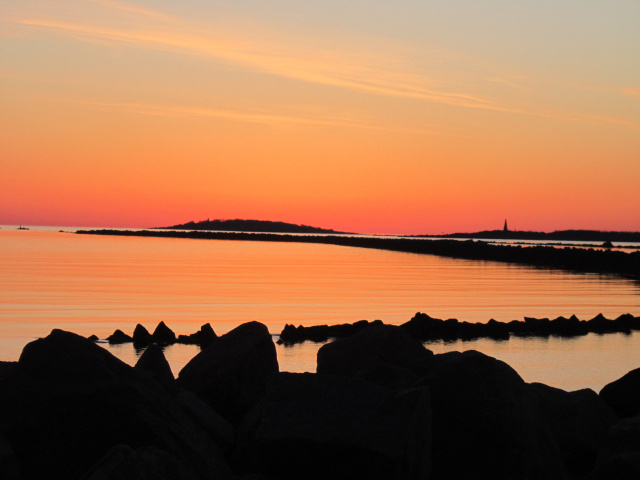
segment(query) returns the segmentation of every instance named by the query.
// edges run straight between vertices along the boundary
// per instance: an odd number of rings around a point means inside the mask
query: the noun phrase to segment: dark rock
[[[147,374],[169,392],[174,392],[177,387],[174,376],[161,348],[156,344],[150,344],[140,357],[135,365],[135,369]]]
[[[631,417],[622,420],[608,431],[603,440],[603,444],[598,453],[594,470],[583,479],[588,480],[637,480],[640,476],[640,416]]]
[[[623,331],[628,330],[640,330],[640,317],[635,317],[630,314],[623,314],[614,320],[620,327]]]
[[[375,320],[372,322],[365,320],[360,320],[352,324],[326,325],[309,326],[307,327],[301,325],[297,327],[293,325],[286,324],[280,335],[278,343],[291,344],[301,342],[308,340],[316,342],[325,342],[331,338],[342,338],[352,335],[369,326],[374,325],[382,325],[382,320]]]
[[[86,480],[189,480],[193,478],[186,465],[167,452],[153,447],[143,447],[135,449],[125,445],[117,445],[106,454],[91,470],[83,479]]]
[[[23,479],[62,478],[71,480],[79,478],[115,446],[124,444],[134,449],[152,446],[164,451],[184,463],[184,471],[192,478],[230,478],[230,472],[219,449],[206,434],[165,390],[147,376],[120,361],[103,348],[78,335],[54,329],[48,337],[30,343],[24,348],[15,374],[0,385],[0,432],[15,450]]]
[[[100,338],[95,335],[92,335],[88,337],[88,340],[95,342],[97,342],[99,339]]]
[[[147,329],[141,324],[137,324],[134,330],[133,334],[133,338],[134,346],[139,347],[137,348],[145,347],[149,345],[153,342],[153,338]]]
[[[117,344],[128,343],[133,341],[132,337],[126,334],[121,330],[117,329],[114,333],[107,338],[109,344]]]
[[[442,338],[444,327],[444,323],[442,320],[433,318],[426,314],[419,312],[410,320],[401,325],[413,338],[423,341]]]
[[[574,314],[570,318],[558,317],[550,322],[550,328],[552,335],[562,337],[573,337],[582,335],[586,335],[589,331],[588,326],[586,322],[581,322]]]
[[[525,332],[530,335],[544,337],[550,336],[551,332],[551,321],[547,318],[543,318],[539,319],[530,317],[524,317],[525,328]]]
[[[494,319],[490,319],[484,328],[485,331],[484,334],[486,337],[491,338],[495,340],[508,340],[510,337],[510,333],[507,324],[499,322]]]
[[[562,453],[565,465],[571,473],[581,478],[593,469],[597,452],[608,429],[618,421],[618,417],[602,400],[593,390],[587,389],[569,392],[537,383],[529,385],[538,399],[542,410],[553,433],[555,439]]]
[[[179,335],[178,342],[184,344],[189,344],[200,345],[201,347],[205,347],[211,344],[217,337],[213,329],[209,323],[203,325],[199,331],[193,334],[189,335]]]
[[[427,389],[418,389],[397,393],[358,379],[329,375],[280,373],[269,378],[266,400],[248,415],[241,431],[240,447],[235,462],[242,473],[258,473],[273,478],[284,479],[331,479],[335,480],[363,478],[370,479],[414,479],[429,478],[430,414]]]
[[[640,367],[629,372],[619,379],[604,386],[598,395],[609,405],[618,416],[622,418],[635,416],[640,413]]]
[[[17,371],[18,362],[6,361],[0,361],[0,384],[4,378],[12,376]]]
[[[186,413],[190,415],[197,424],[206,431],[209,436],[213,439],[215,444],[225,451],[231,450],[235,438],[235,430],[233,426],[218,414],[202,400],[196,395],[186,390],[181,390],[175,395],[175,399]]]
[[[174,332],[162,321],[161,321],[156,328],[152,334],[152,338],[154,342],[168,344],[172,344],[176,342],[176,336]]]
[[[414,372],[407,368],[384,363],[378,363],[373,365],[367,366],[357,372],[353,377],[365,380],[384,387],[399,390],[403,390],[409,388],[418,383],[420,376]]]
[[[590,320],[586,322],[590,331],[596,333],[601,334],[622,332],[623,333],[630,333],[631,330],[623,323],[608,319],[601,314],[598,314],[597,316]]]
[[[444,479],[489,478],[493,480],[532,479],[561,479],[565,474],[560,452],[534,396],[528,386],[512,368],[505,363],[474,351],[462,353],[435,355],[432,363],[433,367],[422,383],[430,388],[433,419],[433,478]]]
[[[245,413],[255,405],[265,394],[266,377],[279,371],[275,346],[266,325],[256,322],[249,322],[238,327],[219,338],[193,358],[179,373],[178,381],[181,386],[197,394],[217,412],[233,424],[237,424]]]
[[[317,354],[317,373],[353,376],[363,370],[379,364],[390,365],[416,371],[420,373],[426,371],[426,365],[433,354],[418,341],[413,338],[401,327],[389,325],[374,325],[366,328],[351,336],[336,340],[321,347]]]
[[[0,477],[4,480],[20,480],[20,470],[15,453],[9,444],[0,436]]]

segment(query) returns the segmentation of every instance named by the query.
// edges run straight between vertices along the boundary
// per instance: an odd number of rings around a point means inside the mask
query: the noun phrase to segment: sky
[[[0,6],[0,224],[108,227],[154,227],[207,219],[255,219],[281,221],[362,233],[433,234],[500,229],[507,218],[511,229],[549,231],[571,229],[640,231],[640,3],[636,0],[579,0],[522,2],[491,0],[346,0],[303,1],[134,0],[3,0]]]

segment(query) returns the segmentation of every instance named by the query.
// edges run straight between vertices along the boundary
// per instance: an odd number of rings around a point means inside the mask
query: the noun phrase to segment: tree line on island
[[[239,219],[223,220],[219,219],[211,220],[207,219],[202,221],[192,221],[182,224],[165,227],[156,227],[160,229],[171,230],[192,230],[215,231],[246,232],[277,233],[323,234],[341,234],[346,232],[339,232],[334,230],[295,224],[278,221],[252,220]]]
[[[505,228],[501,230],[490,230],[468,233],[458,233],[435,235],[406,235],[410,237],[435,238],[495,239],[510,240],[569,241],[608,242],[640,242],[640,232],[586,230],[563,230],[550,232],[520,231],[507,229],[505,221]],[[332,234],[341,234],[358,235],[355,233],[343,232],[329,229],[277,221],[242,219],[232,219],[226,220],[220,219],[195,221],[164,227],[156,227],[157,229],[174,230],[190,230],[269,233]]]

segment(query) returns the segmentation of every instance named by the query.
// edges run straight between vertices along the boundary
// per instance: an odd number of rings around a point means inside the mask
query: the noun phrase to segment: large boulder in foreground
[[[505,363],[475,351],[434,355],[434,367],[423,381],[430,389],[433,419],[433,479],[454,479],[479,478],[489,478],[493,480],[536,479],[564,479],[564,468],[559,449],[529,387],[515,371]]]
[[[319,480],[352,480],[358,478],[373,480],[429,479],[430,461],[430,416],[428,390],[423,388],[398,392],[362,380],[333,375],[281,373],[269,378],[266,399],[246,416],[240,435],[240,447],[235,462],[241,473],[263,474],[269,478]]]
[[[24,348],[15,373],[0,384],[0,433],[13,448],[21,470],[21,479],[63,478],[71,480],[81,478],[116,445],[126,445],[134,450],[152,447],[173,457],[188,477],[196,479],[215,478],[230,478],[231,474],[219,449],[200,427],[158,383],[117,359],[103,348],[80,336],[54,329],[48,337],[31,342]]]
[[[637,480],[640,476],[640,415],[629,418],[625,418],[609,430],[603,440],[603,444],[598,453],[594,470],[584,480]]]
[[[593,390],[587,389],[569,392],[538,383],[532,383],[530,388],[539,402],[540,407],[549,425],[562,454],[565,465],[570,473],[581,478],[593,469],[597,453],[601,446],[606,433],[618,420],[617,416]]]
[[[162,348],[156,344],[152,344],[147,347],[138,360],[134,368],[139,371],[148,375],[169,392],[174,392],[177,387],[173,373],[169,364],[164,355]]]
[[[117,445],[106,454],[90,471],[83,480],[191,480],[191,474],[184,470],[182,463],[165,451],[152,447],[142,447],[135,450],[126,445]]]
[[[417,340],[413,338],[401,327],[389,325],[375,325],[364,328],[352,336],[339,339],[320,348],[317,355],[317,373],[351,376],[360,376],[384,384],[394,375],[386,375],[391,368],[398,377],[414,378],[409,375],[403,374],[402,369],[419,374],[426,372],[429,359],[434,355]]]
[[[193,358],[179,373],[178,381],[181,386],[197,394],[217,412],[232,423],[237,424],[242,418],[265,394],[267,377],[279,371],[275,345],[266,326],[257,322],[250,322],[241,325],[219,338]]]
[[[640,367],[629,372],[619,379],[612,382],[603,387],[599,394],[602,399],[614,410],[619,417],[623,418],[637,416],[640,412]]]

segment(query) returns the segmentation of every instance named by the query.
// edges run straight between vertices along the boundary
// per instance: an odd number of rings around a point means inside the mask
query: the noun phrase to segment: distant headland
[[[217,219],[213,220],[206,219],[198,222],[192,221],[187,223],[164,227],[157,227],[158,229],[171,230],[190,230],[213,231],[247,232],[270,233],[290,233],[313,234],[341,234],[349,232],[341,232],[330,229],[326,229],[277,221],[253,220],[238,219],[226,220]]]
[[[471,233],[459,233],[435,235],[417,235],[414,237],[429,238],[477,239],[484,240],[490,239],[501,240],[552,241],[573,241],[596,242],[640,242],[640,232],[609,231],[587,230],[566,230],[549,232],[521,231],[506,230],[490,230]]]

